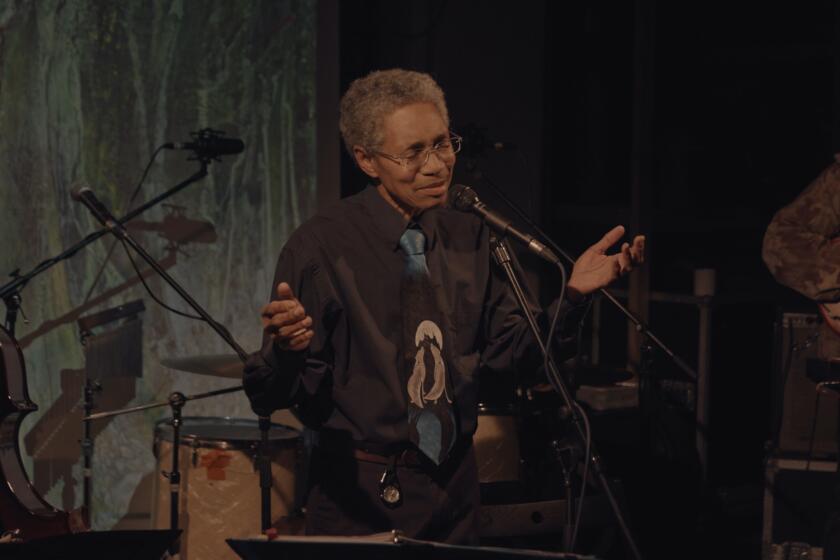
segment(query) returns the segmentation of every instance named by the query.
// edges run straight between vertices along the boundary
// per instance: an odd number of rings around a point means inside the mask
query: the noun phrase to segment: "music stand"
[[[307,537],[280,536],[270,542],[264,539],[226,539],[229,545],[243,560],[277,560],[296,558],[316,558],[320,560],[426,560],[431,557],[437,560],[515,560],[542,559],[569,560],[586,558],[592,560],[594,557],[574,554],[494,547],[481,547],[453,545],[404,537],[397,531],[389,533],[358,537],[311,536]]]
[[[180,537],[181,530],[120,530],[112,531],[73,533],[38,539],[22,543],[17,542],[0,544],[0,556],[5,560],[65,560],[69,558],[118,558],[122,560],[160,560],[167,548]]]

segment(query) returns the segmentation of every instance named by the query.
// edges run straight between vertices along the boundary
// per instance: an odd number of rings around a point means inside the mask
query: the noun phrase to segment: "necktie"
[[[400,239],[400,245],[405,255],[405,264],[401,285],[401,297],[403,324],[404,356],[410,439],[424,454],[436,464],[443,462],[454,444],[456,436],[456,423],[452,408],[453,392],[446,365],[442,324],[442,315],[434,295],[425,256],[425,235],[414,224],[410,224]]]

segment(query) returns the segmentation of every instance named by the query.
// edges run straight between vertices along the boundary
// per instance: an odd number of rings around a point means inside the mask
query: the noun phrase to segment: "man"
[[[477,543],[478,479],[472,440],[477,414],[477,374],[479,367],[501,371],[538,366],[543,360],[500,270],[491,262],[488,230],[478,218],[445,207],[460,139],[449,130],[449,118],[442,91],[429,75],[402,70],[378,71],[354,82],[341,100],[340,128],[347,149],[373,185],[312,218],[292,235],[278,258],[274,300],[262,310],[265,347],[251,358],[243,382],[256,412],[295,405],[303,423],[319,432],[306,508],[308,534],[358,535],[397,529],[418,538],[465,544]],[[583,306],[574,304],[642,262],[644,239],[639,237],[612,256],[605,253],[624,233],[619,225],[580,257],[568,281],[568,302],[560,302],[564,318],[557,346],[569,354]]]
[[[840,245],[837,241],[840,227],[840,154],[792,203],[777,212],[766,230],[763,245],[763,258],[770,271],[779,282],[801,293],[818,304],[826,320],[820,328],[816,354],[823,359],[840,359],[840,294]],[[828,560],[840,560],[840,479],[835,479],[834,499],[823,539],[824,557]],[[822,405],[815,413],[821,415],[834,415],[833,422],[837,424],[836,405],[829,400],[824,400]],[[823,399],[833,399],[829,395]]]

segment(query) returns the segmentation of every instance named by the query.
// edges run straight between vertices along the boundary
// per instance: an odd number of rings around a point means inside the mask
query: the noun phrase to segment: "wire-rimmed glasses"
[[[435,153],[438,158],[445,162],[449,161],[460,151],[462,144],[462,138],[456,134],[452,133],[450,137],[440,141],[430,147],[412,149],[400,155],[395,155],[389,154],[375,150],[370,150],[374,153],[399,164],[406,170],[417,171],[427,164],[432,153]]]

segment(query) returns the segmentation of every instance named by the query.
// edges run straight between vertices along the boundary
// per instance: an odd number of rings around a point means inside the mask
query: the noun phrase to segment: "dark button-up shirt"
[[[393,445],[408,441],[407,399],[403,352],[400,288],[405,261],[398,242],[407,225],[405,219],[372,186],[363,192],[340,201],[311,219],[294,232],[280,254],[273,285],[286,281],[313,320],[314,336],[305,352],[282,351],[266,336],[262,349],[251,357],[245,371],[244,386],[255,410],[259,413],[294,406],[306,426],[338,432],[360,444]],[[501,270],[491,260],[488,230],[477,217],[446,208],[437,208],[423,212],[416,220],[426,237],[426,258],[432,284],[443,311],[444,351],[454,390],[454,403],[460,436],[471,437],[477,425],[478,371],[512,372],[518,367],[534,370],[542,364],[541,355]],[[554,302],[564,307],[559,347],[567,355],[574,350],[574,335],[583,307]]]

